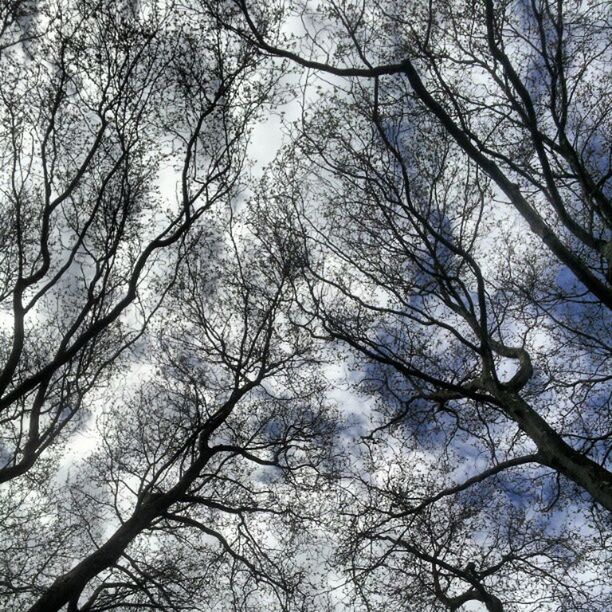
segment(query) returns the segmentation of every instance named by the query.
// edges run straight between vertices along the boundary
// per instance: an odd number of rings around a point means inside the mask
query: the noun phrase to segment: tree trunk
[[[83,560],[70,571],[57,578],[35,604],[27,612],[56,612],[80,594],[91,579],[117,561],[127,547],[150,523],[161,512],[171,503],[167,499],[159,498],[144,504],[137,509],[130,519],[123,524],[104,545]]]
[[[506,409],[507,414],[516,421],[519,426],[535,443],[542,458],[542,463],[559,472],[590,493],[594,500],[612,512],[612,474],[599,464],[574,449],[564,441],[532,407],[518,395],[505,393],[501,395],[500,399]]]

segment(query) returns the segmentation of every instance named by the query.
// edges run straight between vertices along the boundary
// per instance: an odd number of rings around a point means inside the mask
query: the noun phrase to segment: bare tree
[[[240,193],[250,128],[277,79],[277,71],[257,72],[258,61],[244,44],[216,27],[207,10],[164,2],[116,3],[59,1],[31,6],[28,41],[15,37],[23,14],[9,13],[4,27],[1,154],[7,172],[2,179],[2,272],[1,473],[4,486],[1,509],[3,607],[36,610],[181,609],[233,592],[235,610],[250,606],[252,598],[283,609],[303,599],[300,577],[284,557],[303,535],[296,528],[298,481],[283,498],[279,493],[295,468],[316,473],[334,422],[325,420],[319,382],[303,387],[312,365],[301,333],[283,322],[288,305],[285,275],[269,275],[234,234],[232,209]],[[61,456],[64,451],[79,453],[78,441],[88,434],[96,449],[84,458]],[[118,393],[141,366],[141,386]],[[278,517],[278,542],[270,544],[273,522],[258,517]]]
[[[179,610],[234,599],[234,608],[293,609],[308,595],[288,553],[303,539],[298,524],[316,514],[299,503],[299,482],[292,477],[292,472],[319,471],[319,463],[327,461],[334,424],[321,392],[307,334],[290,329],[283,320],[287,306],[286,278],[268,272],[244,254],[234,256],[232,244],[214,249],[198,235],[161,324],[159,346],[149,348],[161,357],[143,385],[136,385],[114,409],[103,412],[98,423],[102,444],[79,468],[77,479],[69,480],[70,500],[59,503],[75,527],[62,548],[87,551],[73,568],[65,567],[61,555],[37,556],[31,593],[41,593],[29,610],[58,610],[67,604],[70,610],[142,609]],[[21,597],[29,577],[22,573],[15,592]],[[47,575],[55,578],[50,585],[39,584]],[[63,522],[57,528],[66,533]]]
[[[276,175],[263,185],[259,198],[271,222],[290,234],[310,288],[300,295],[304,312],[317,321],[311,332],[340,346],[359,373],[359,388],[377,403],[372,430],[363,437],[366,461],[346,476],[346,554],[365,609],[389,609],[389,600],[412,609],[456,609],[475,599],[491,610],[541,608],[606,609],[610,604],[604,585],[606,510],[612,509],[612,479],[608,470],[610,374],[608,248],[610,237],[608,186],[610,162],[600,140],[610,127],[601,61],[609,52],[602,9],[594,3],[588,17],[578,5],[459,3],[417,5],[408,12],[393,3],[329,3],[322,7],[280,3],[268,11],[239,1],[246,23],[240,33],[264,54],[289,59],[320,74],[320,94],[306,89],[303,117],[293,128],[294,142],[277,162]],[[304,33],[285,40],[276,18],[301,18]]]

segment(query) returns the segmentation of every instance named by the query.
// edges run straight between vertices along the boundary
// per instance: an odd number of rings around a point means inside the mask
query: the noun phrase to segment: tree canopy
[[[0,11],[0,608],[33,612],[341,610],[602,611],[612,608],[610,589],[612,273],[610,14],[605,2],[532,0],[416,2],[312,0],[9,0]]]

